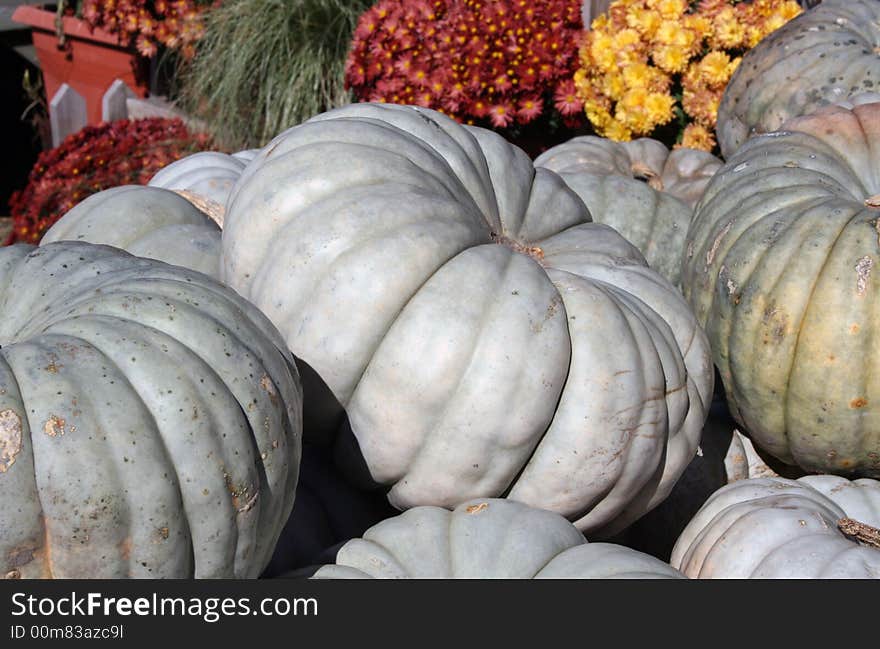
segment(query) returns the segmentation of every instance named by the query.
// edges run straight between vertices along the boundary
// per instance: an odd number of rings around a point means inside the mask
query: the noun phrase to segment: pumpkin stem
[[[864,203],[867,207],[876,208],[880,208],[880,194],[876,194],[865,199]]]
[[[880,529],[874,527],[851,518],[846,517],[840,519],[837,524],[839,529],[843,534],[851,539],[869,547],[880,549]]]
[[[631,172],[634,178],[644,181],[651,187],[658,191],[662,191],[664,187],[662,180],[658,174],[642,162],[634,162],[631,166]]]
[[[187,200],[195,207],[212,219],[222,229],[225,212],[224,206],[215,201],[188,190],[172,190]]]
[[[495,243],[507,246],[514,251],[531,257],[540,263],[543,261],[544,255],[543,251],[540,247],[534,246],[527,246],[509,237],[492,232],[491,237]]]

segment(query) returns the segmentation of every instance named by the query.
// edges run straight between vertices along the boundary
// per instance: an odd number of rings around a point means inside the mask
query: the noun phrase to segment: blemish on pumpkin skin
[[[850,333],[851,334],[855,334],[859,332],[860,328],[861,327],[857,324],[852,324],[849,329]]]
[[[65,432],[65,419],[52,415],[45,423],[43,428],[46,435],[52,437],[63,436]]]
[[[132,541],[130,537],[125,538],[119,546],[121,557],[125,560],[129,560],[131,555]]]
[[[485,510],[489,507],[488,503],[483,502],[485,503],[481,503],[467,507],[465,511],[468,514],[475,514],[481,512]]]
[[[857,275],[857,293],[860,297],[865,295],[867,288],[867,284],[874,262],[872,258],[866,255],[860,259],[854,268],[855,268]]]
[[[850,408],[856,409],[864,407],[868,403],[867,399],[861,397],[856,398],[850,401]]]
[[[712,245],[709,251],[707,251],[706,257],[705,272],[708,272],[709,268],[713,262],[718,249],[723,239],[730,231],[733,224],[733,219],[726,224],[722,230],[714,240]]]
[[[6,409],[0,412],[0,473],[4,473],[15,463],[16,459],[22,448],[22,426],[20,416],[14,411],[10,409]]]
[[[277,393],[276,389],[272,380],[268,375],[264,375],[260,380],[260,385],[263,390],[266,391],[272,404],[277,406],[278,402]]]

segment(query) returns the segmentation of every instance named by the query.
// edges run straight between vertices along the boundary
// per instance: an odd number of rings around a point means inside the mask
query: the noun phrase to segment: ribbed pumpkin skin
[[[0,571],[9,577],[101,578],[253,578],[264,568],[293,505],[301,445],[301,387],[291,359],[273,326],[245,300],[206,276],[151,260],[134,257],[111,247],[63,241],[35,248],[22,245],[0,248],[0,556]]]
[[[304,375],[311,434],[337,439],[337,458],[343,466],[367,465],[369,482],[390,486],[389,500],[400,509],[427,504],[452,507],[469,498],[502,496],[565,514],[582,529],[595,530],[633,520],[662,500],[695,451],[714,379],[704,335],[675,288],[647,267],[638,251],[608,227],[590,223],[588,210],[555,173],[535,167],[523,152],[488,130],[466,128],[433,111],[390,105],[358,104],[323,114],[279,136],[247,167],[231,197],[223,237],[224,280],[260,307],[280,329],[291,349],[328,385],[333,397],[320,401]]]
[[[723,162],[706,152],[689,149],[678,149],[671,152],[660,141],[644,138],[629,142],[617,142],[595,136],[579,136],[548,150],[535,160],[535,165],[557,172],[586,204],[594,221],[611,226],[639,249],[653,268],[675,285],[679,283],[684,243],[694,206],[701,196],[709,180]]]
[[[678,539],[672,554],[671,564],[690,578],[880,579],[880,550],[861,545],[845,536],[838,528],[839,519],[850,517],[872,526],[880,526],[880,483],[867,479],[850,482],[834,476],[813,476],[795,481],[778,477],[738,481],[719,490],[704,505]],[[835,502],[838,492],[843,495]]]
[[[231,155],[214,151],[204,151],[189,155],[168,165],[157,172],[149,182],[149,186],[173,190],[187,190],[225,206],[229,193],[249,160],[256,153],[250,150]]]
[[[588,543],[573,525],[557,514],[529,507],[510,500],[480,499],[464,503],[452,511],[432,506],[418,507],[373,526],[360,538],[347,542],[337,553],[335,565],[321,566],[312,578],[326,579],[369,578],[399,579],[408,578],[433,579],[523,579],[682,578],[681,574],[660,560],[619,545],[604,543]]]
[[[716,135],[723,157],[728,160],[749,136],[778,130],[787,119],[810,113],[822,105],[834,103],[856,94],[877,90],[880,82],[880,4],[874,0],[824,0],[821,4],[798,16],[770,35],[746,53],[727,86],[718,110]]]
[[[812,116],[792,119],[782,131],[750,139],[712,180],[690,228],[682,280],[683,290],[708,334],[732,412],[758,446],[781,460],[809,471],[868,477],[880,477],[880,385],[875,368],[880,359],[874,342],[880,305],[876,266],[880,258],[880,211],[865,202],[880,192],[880,102],[853,107],[825,107]]]
[[[186,199],[172,191],[160,188],[131,185],[112,188],[92,195],[72,208],[46,232],[41,242],[48,243],[67,240],[109,245],[123,249],[136,256],[151,258],[192,269],[217,278],[219,274],[221,239],[218,225]]]

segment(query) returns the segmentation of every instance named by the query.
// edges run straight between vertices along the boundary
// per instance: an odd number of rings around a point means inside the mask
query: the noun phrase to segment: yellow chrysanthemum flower
[[[596,32],[605,31],[608,26],[608,14],[603,13],[594,18],[590,27],[591,31]]]
[[[750,26],[745,29],[745,34],[743,40],[743,44],[750,49],[755,47],[764,37],[764,32],[760,27]]]
[[[613,40],[608,34],[596,33],[592,39],[589,49],[589,54],[594,66],[605,72],[609,72],[613,70],[617,67],[617,62]]]
[[[651,124],[650,130],[659,125],[665,124],[672,120],[674,113],[675,100],[671,95],[664,93],[651,93],[646,97],[644,107]]]
[[[776,13],[782,16],[785,21],[789,21],[802,13],[803,9],[796,1],[791,0],[784,3],[776,9]]]
[[[680,22],[672,20],[663,20],[656,31],[655,38],[656,42],[662,45],[686,46],[691,44],[695,38],[690,33]]]
[[[584,104],[586,116],[596,129],[600,131],[606,129],[612,121],[613,118],[606,108],[599,102],[594,100],[587,100]]]
[[[695,33],[700,40],[710,35],[713,31],[713,24],[711,20],[705,16],[698,14],[688,14],[683,19],[683,25],[690,31]]]
[[[763,29],[765,36],[782,27],[787,21],[781,14],[773,14],[767,18],[763,25]]]
[[[622,76],[624,82],[627,88],[637,88],[635,87],[647,88],[654,76],[651,67],[643,62],[638,62],[624,68]]]
[[[726,84],[730,77],[732,71],[730,67],[731,61],[727,53],[722,51],[711,51],[698,63],[697,74],[698,79],[702,79],[710,85],[719,85]]]
[[[616,120],[612,120],[607,126],[602,129],[601,134],[609,139],[617,141],[628,141],[632,140],[632,133],[626,126]]]
[[[737,49],[742,47],[747,40],[747,34],[752,28],[748,28],[742,23],[735,20],[725,21],[720,21],[716,20],[714,23],[714,32],[713,43],[725,49]]]
[[[679,20],[688,7],[688,2],[685,0],[659,0],[656,5],[656,9],[662,18],[669,20]]]
[[[618,50],[625,49],[637,46],[641,46],[642,42],[641,36],[637,30],[631,28],[627,28],[620,31],[612,37],[612,46]]]
[[[747,3],[727,0],[613,0],[605,13],[596,18],[579,51],[581,68],[574,76],[574,84],[587,116],[599,134],[619,140],[629,140],[635,135],[649,135],[653,129],[674,119],[677,101],[669,92],[675,83],[684,90],[681,105],[691,123],[685,135],[686,145],[709,150],[715,146],[713,134],[718,106],[725,86],[741,61],[740,57],[733,58],[731,50],[742,50],[755,45],[765,36],[802,12],[795,0],[753,0]]]
[[[609,74],[601,77],[599,89],[601,93],[613,100],[618,101],[623,96],[626,91],[626,85],[621,74]]]
[[[638,31],[646,41],[652,40],[661,22],[661,18],[658,12],[651,10],[639,8],[634,8],[631,13],[627,15],[627,22],[628,26]]]
[[[687,66],[689,60],[688,53],[679,48],[666,46],[655,50],[652,57],[655,64],[661,69],[670,73],[678,73],[684,71]]]
[[[674,148],[683,148],[683,147],[708,151],[712,151],[716,144],[714,134],[703,126],[698,124],[693,123],[687,125],[683,132],[682,141]]]

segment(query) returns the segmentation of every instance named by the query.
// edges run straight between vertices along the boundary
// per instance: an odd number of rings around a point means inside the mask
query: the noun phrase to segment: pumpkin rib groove
[[[46,423],[33,420],[38,416],[36,410],[27,406],[33,403],[32,395],[27,391],[23,391],[21,396],[29,426],[34,431],[37,443],[33,447],[42,447],[42,452],[34,452],[34,466],[37,488],[37,495],[43,511],[47,539],[53,539],[48,521],[53,515],[57,516],[60,509],[64,509],[64,502],[57,504],[47,512],[43,505],[47,500],[56,501],[60,497],[52,480],[40,480],[39,476],[47,475],[47,467],[58,469],[58,461],[62,463],[62,468],[68,464],[73,468],[79,468],[80,458],[74,457],[68,461],[69,453],[65,454],[58,447],[63,441],[63,437],[56,442],[40,445],[40,432],[46,432]],[[89,468],[100,475],[102,479],[112,485],[109,491],[117,495],[114,510],[114,517],[121,517],[123,525],[127,528],[133,520],[134,504],[130,490],[125,488],[119,460],[111,452],[97,459],[102,465],[98,468],[93,458]],[[22,353],[22,349],[33,348],[44,356],[55,357],[53,350],[65,345],[78,344],[89,347],[108,366],[116,367],[115,363],[98,349],[85,340],[65,334],[49,333],[37,339],[32,339],[21,345],[16,345],[14,353]],[[65,526],[62,520],[58,522],[63,531],[53,540],[62,545],[71,537],[76,544],[77,528],[69,529],[76,523],[76,519],[70,519]],[[106,559],[124,564],[126,574],[131,575],[132,569],[131,556],[127,556],[118,545],[115,549],[119,551]],[[77,409],[89,414],[88,404],[93,403],[88,392],[76,392]],[[75,435],[75,424],[62,420],[60,436]],[[65,380],[67,386],[82,378],[78,375]],[[59,575],[57,570],[51,569],[52,576],[64,577],[63,566]],[[42,414],[55,411],[50,404]],[[15,374],[17,362],[11,362],[10,366]],[[108,540],[98,533],[98,542]],[[105,430],[105,436],[111,435],[113,431]],[[37,389],[39,384],[34,384],[29,388]],[[90,539],[88,535],[82,543],[87,543]],[[100,571],[91,576],[103,576]],[[47,541],[46,547],[50,547],[54,544]],[[75,506],[82,506],[78,498]],[[63,388],[65,384],[59,384],[56,388]],[[100,407],[92,409],[100,413]],[[53,436],[59,434],[52,430]],[[49,477],[54,477],[49,471]],[[50,488],[53,492],[47,493]],[[70,558],[70,549],[67,554]]]
[[[140,400],[152,419],[161,445],[165,450],[177,479],[184,511],[187,515],[184,520],[190,521],[199,510],[193,506],[192,495],[186,487],[188,481],[180,474],[180,466],[172,459],[177,456],[168,445],[169,440],[175,439],[176,429],[170,430],[161,424],[157,418],[157,412],[162,409],[160,404],[148,402],[143,396],[146,391],[137,389],[137,385],[143,381],[134,381],[132,374],[124,369],[123,365],[114,360],[114,355],[106,351],[107,348],[88,340],[88,344],[96,349],[114,365],[129,384],[133,395]],[[207,361],[201,358],[193,351],[163,331],[147,326],[150,330],[170,343],[178,343],[174,346],[184,347],[193,356],[202,361],[204,370],[212,373],[218,384],[226,387],[227,391],[232,392],[220,376]],[[239,531],[237,525],[233,525],[226,529],[230,547],[235,547]],[[220,429],[219,423],[210,409],[205,409],[211,423],[210,429]],[[192,546],[196,545],[197,538],[190,525],[190,537]],[[196,573],[196,578],[207,576],[199,573],[200,564],[196,563],[192,565]],[[142,323],[130,319],[127,324],[143,327]],[[209,456],[224,446],[220,442],[211,452]],[[241,407],[236,400],[236,406]],[[148,386],[150,379],[146,379]]]
[[[795,76],[790,79],[786,78],[781,86],[776,82],[767,82],[771,79],[764,79],[761,87],[763,91],[754,96],[753,101],[756,106],[765,106],[772,103],[773,99],[780,95],[782,90],[800,90],[803,85],[803,81],[799,76]],[[828,43],[834,40],[830,37],[827,42],[821,40],[806,47],[797,49],[792,55],[796,55],[803,57],[809,54],[810,50],[827,51]],[[823,58],[816,57],[815,59],[799,70],[805,73],[825,62]],[[755,131],[753,135],[761,135],[769,131],[761,132]],[[767,97],[771,101],[765,101]]]
[[[716,264],[715,259],[725,259],[740,247],[745,245],[747,237],[751,238],[762,224],[774,222],[770,230],[775,226],[780,214],[784,214],[786,210],[795,210],[797,206],[803,204],[804,200],[795,200],[774,207],[773,211],[769,211],[752,221],[739,221],[743,225],[735,233],[735,237],[728,241],[728,234],[721,236],[721,231],[714,237],[706,240],[718,241],[723,238],[723,244],[716,247],[712,265]],[[764,248],[757,257],[749,258],[748,274],[740,275],[739,288],[746,286],[752,281],[756,272],[762,265],[766,258],[768,248]],[[783,223],[781,228],[773,233],[774,242],[780,239],[794,226],[797,219],[792,217],[788,223]],[[707,296],[706,311],[710,313],[714,311],[718,294],[717,287]],[[760,203],[764,198],[764,192],[754,195],[754,203]],[[736,216],[732,217],[733,225],[737,225]],[[735,323],[731,322],[728,330],[733,329]],[[735,316],[742,312],[736,311]],[[709,321],[706,326],[711,325]]]
[[[631,306],[626,304],[627,309],[615,299],[619,294],[616,288],[601,280],[590,279],[596,289],[606,295],[607,303],[611,305],[628,325],[629,339],[637,355],[643,371],[639,375],[641,381],[638,392],[643,394],[647,392],[647,386],[645,382],[645,362],[639,338],[633,330],[633,320],[626,315],[635,315],[630,312]],[[596,509],[612,493],[626,466],[626,461],[631,449],[632,435],[629,435],[622,447],[615,452],[615,459],[619,459],[614,475],[602,481],[607,485],[579,510],[565,514],[569,519],[580,520]],[[553,424],[551,419],[546,430],[539,440],[524,466],[521,473],[525,473],[531,468],[536,457],[541,451],[546,436]],[[556,271],[569,275],[577,281],[581,281],[585,278],[555,267]],[[563,298],[564,305],[564,293],[556,284],[556,289]],[[650,399],[646,399],[639,403],[643,408]],[[570,331],[568,336],[574,341]],[[610,467],[606,464],[605,471]]]
[[[394,326],[401,315],[423,287],[433,278],[449,263],[472,248],[464,243],[455,247],[445,255],[446,259],[441,263],[437,264],[403,301],[401,307],[388,319],[383,332],[376,336],[375,346],[364,356],[369,359],[361,369],[356,380],[350,382],[354,385],[358,384],[369,367],[369,362],[375,354],[383,339]],[[330,263],[323,266],[320,280],[313,285],[308,295],[311,296],[320,291],[324,282],[328,281],[333,277],[334,269],[345,265],[350,258],[363,254],[364,244],[369,244],[373,246],[381,246],[383,240],[391,237],[392,233],[401,231],[402,226],[396,229],[392,228],[382,230],[355,245],[351,245],[344,250]],[[355,392],[351,392],[345,399],[340,400],[344,408],[348,408]],[[414,223],[412,227],[419,225]]]
[[[812,294],[824,271],[824,263],[828,261],[826,256],[822,266],[815,272],[809,293],[803,300],[804,309],[800,314],[797,324],[797,333],[792,348],[792,352],[785,375],[787,376],[785,387],[786,391],[790,383],[797,353],[798,339]],[[778,234],[774,240],[777,244],[789,233],[799,226],[803,230],[802,237],[813,236],[815,232],[823,229],[822,224],[812,224],[801,218],[802,212],[793,205],[785,209],[791,209],[793,214],[797,214]],[[724,333],[740,330],[747,327],[752,329],[761,326],[743,310],[735,310],[728,329]],[[753,283],[756,277],[763,278],[763,272],[771,246],[764,246],[757,260],[750,271],[747,282]],[[743,381],[748,382],[748,378],[740,376],[742,368],[735,368],[733,362],[728,362],[728,369],[733,391],[741,397],[743,393]],[[771,296],[776,294],[779,284],[785,279],[789,269],[787,263],[779,263],[778,273],[770,288],[764,293]],[[844,222],[825,247],[829,252],[843,234],[848,222]],[[800,254],[803,245],[792,242],[787,246],[791,257]],[[790,411],[788,401],[782,401],[782,420],[785,421]],[[824,204],[834,202],[830,199],[819,201],[815,207],[815,212],[824,212]],[[790,442],[786,428],[783,441],[787,446]],[[734,341],[732,340],[730,357],[735,357]],[[730,254],[735,248],[730,248],[724,255]],[[778,211],[767,215],[774,216]],[[758,345],[757,338],[754,344]]]
[[[575,356],[574,344],[572,346],[566,379],[560,394],[554,414],[527,460],[522,463],[522,467],[515,481],[505,492],[505,497],[509,497],[516,501],[520,501],[520,495],[513,492],[518,488],[522,489],[522,478],[532,471],[536,471],[535,466],[538,461],[537,457],[545,443],[549,444],[548,436],[560,411],[558,406],[563,404],[563,400],[566,394],[565,388],[572,377],[571,371]],[[584,500],[581,508],[571,514],[565,514],[568,519],[580,520],[600,502],[609,495],[613,487],[613,480],[604,480],[604,486],[593,494],[589,501]],[[565,300],[565,294],[555,278],[550,278],[562,299],[568,313],[577,313]],[[563,269],[553,268],[556,272],[571,277],[575,284],[583,279],[576,274]],[[622,316],[622,308],[610,299],[606,301]],[[576,339],[569,328],[568,335],[573,344]],[[595,290],[603,292],[601,286],[595,284]],[[529,504],[526,499],[521,501]],[[614,456],[619,458],[619,452]]]
[[[413,301],[425,285],[435,277],[443,268],[457,257],[471,249],[472,245],[456,251],[426,276],[406,298],[400,307],[389,321],[382,336],[378,338],[376,345],[370,352],[368,361],[361,370],[354,385],[360,384],[385,336],[394,327],[401,315]],[[343,407],[347,410],[351,402],[357,389],[345,400]]]
[[[452,403],[456,403],[456,397],[461,393],[464,380],[471,372],[476,360],[481,341],[486,336],[491,335],[491,332],[487,332],[488,324],[493,320],[492,315],[493,309],[498,303],[497,294],[499,289],[507,284],[507,279],[511,273],[511,268],[515,259],[516,252],[509,251],[505,263],[504,269],[500,274],[495,292],[496,296],[491,305],[483,305],[479,322],[473,330],[470,338],[472,343],[468,355],[468,359],[466,363],[459,366],[458,377],[446,403],[445,407],[438,413],[434,424],[426,427],[426,435],[413,454],[413,459],[409,464],[410,468],[425,450],[425,446],[433,436],[437,423],[445,420]],[[393,482],[406,478],[405,473]],[[538,445],[534,442],[533,449]],[[549,425],[549,420],[543,430]],[[391,332],[390,327],[386,333]],[[398,313],[399,317],[403,310]]]
[[[785,443],[790,444],[789,423],[791,409],[789,403],[793,396],[790,386],[792,374],[792,370],[795,366],[798,357],[797,353],[803,328],[803,320],[812,302],[812,299],[820,280],[823,276],[833,256],[835,249],[848,228],[859,215],[860,210],[855,210],[852,215],[838,232],[828,248],[828,252],[816,275],[808,292],[805,302],[806,308],[801,320],[795,339],[786,388],[787,398],[783,402],[785,410]]]
[[[547,434],[553,421],[552,416],[540,434],[531,452],[526,460],[521,465],[510,482],[500,493],[500,498],[508,498],[511,492],[522,476],[537,451],[539,445]],[[569,352],[565,373],[565,377],[553,407],[553,414],[557,411],[561,402],[571,375],[571,369],[572,353]],[[564,300],[561,295],[557,287],[557,293]],[[568,339],[572,338],[570,330]]]
[[[661,389],[661,394],[650,396],[649,386],[643,381],[642,387],[646,397],[642,405],[645,410],[649,402],[655,402],[661,411],[655,414],[668,422],[670,418],[666,387],[669,380],[669,373],[663,362],[663,355],[658,348],[658,338],[669,346],[670,341],[664,339],[658,323],[650,322],[642,308],[652,311],[647,304],[611,285],[605,286],[625,305],[630,316],[626,318],[638,326],[630,325],[630,331],[637,342],[636,349],[642,364],[641,376],[649,376],[648,357],[654,357],[666,381]],[[636,431],[647,425],[652,425],[658,422],[645,422],[643,414],[636,425],[630,432],[630,436],[623,455],[620,474],[613,484],[612,490],[609,495],[626,483],[621,480],[637,441],[640,436]],[[652,467],[649,463],[644,471],[644,477],[632,476],[635,481],[626,486],[635,487],[635,492],[639,494],[657,472],[662,469],[666,448],[665,444],[657,447],[659,451]],[[623,503],[623,507],[617,513],[624,510],[627,504]],[[678,424],[679,430],[683,423],[683,419]],[[644,339],[648,344],[642,344]],[[671,434],[667,444],[671,441]],[[659,334],[656,339],[654,334]]]

